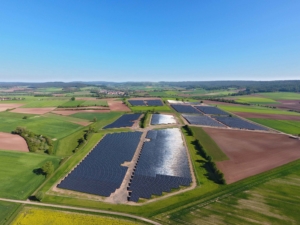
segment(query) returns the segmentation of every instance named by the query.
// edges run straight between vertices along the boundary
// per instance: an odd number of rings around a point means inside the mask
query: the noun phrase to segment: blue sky
[[[0,2],[0,81],[100,81],[170,81],[193,80],[267,80],[300,79],[300,1],[290,0],[275,0],[193,1],[164,0],[138,1],[129,0],[85,1],[81,0],[21,1],[9,0]]]

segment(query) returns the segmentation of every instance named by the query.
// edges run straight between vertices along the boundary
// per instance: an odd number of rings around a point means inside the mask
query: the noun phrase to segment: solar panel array
[[[148,106],[163,106],[163,104],[161,100],[146,100]]]
[[[129,103],[133,106],[163,106],[163,104],[161,100],[128,100]]]
[[[220,117],[213,117],[222,123],[230,127],[235,128],[245,129],[254,130],[268,130],[267,128],[251,123],[236,117],[224,117],[218,116]]]
[[[139,157],[129,189],[131,192],[129,199],[131,201],[137,202],[141,198],[149,198],[153,195],[160,195],[164,192],[170,192],[172,188],[178,188],[181,186],[189,186],[191,182],[191,177],[188,159],[186,150],[182,140],[181,134],[179,128],[175,128],[171,129],[155,130],[148,131],[147,136],[150,140],[149,142],[145,142],[142,149],[140,157]]]
[[[176,121],[173,115],[169,115],[157,114],[153,114],[151,119],[151,123],[152,125],[165,124],[172,124],[176,123]]]
[[[171,104],[171,105],[177,112],[182,113],[191,113],[202,114],[202,113],[193,107],[189,105],[181,105]]]
[[[182,115],[190,124],[197,125],[209,126],[216,127],[225,127],[224,125],[209,117],[204,115],[191,115],[184,114]]]
[[[204,113],[207,114],[222,115],[228,115],[230,114],[216,107],[210,106],[196,106],[194,107],[200,110]]]
[[[128,100],[129,103],[133,106],[146,106],[146,103],[142,100]]]
[[[57,186],[60,188],[108,197],[112,193],[118,188],[120,187],[128,168],[119,165],[127,161],[131,161],[141,138],[142,132],[129,132],[127,133],[121,133],[107,134],[101,141],[81,163]]]
[[[143,114],[125,114],[112,123],[104,127],[104,129],[113,128],[129,127],[133,126],[134,122],[134,121],[138,120],[138,118]]]

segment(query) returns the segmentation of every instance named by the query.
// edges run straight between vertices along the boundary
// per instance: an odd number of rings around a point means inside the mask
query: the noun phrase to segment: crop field
[[[100,100],[94,99],[96,100],[89,100],[85,101],[80,105],[87,106],[108,106],[107,101]]]
[[[156,92],[152,91],[150,91],[147,93],[151,96],[163,97],[166,96],[175,96],[179,94],[179,92],[175,91],[154,91]]]
[[[0,224],[5,224],[6,221],[7,223],[7,221],[11,216],[17,208],[19,205],[19,204],[8,202],[6,202],[0,201]]]
[[[43,117],[57,119],[55,120],[60,120],[64,122],[68,122],[78,124],[84,126],[90,125],[91,121],[84,119],[74,117],[58,115],[58,114],[49,113],[44,115],[43,116]]]
[[[69,135],[69,134],[74,132],[82,127],[81,125],[65,121],[60,120],[53,118],[49,118],[41,116],[34,116],[30,115],[28,119],[22,119],[24,116],[24,114],[20,114],[7,112],[0,112],[1,121],[0,126],[0,131],[6,132],[10,133],[11,131],[15,130],[17,126],[25,127],[29,130],[37,134],[42,134],[48,136],[52,138],[56,138],[58,139]]]
[[[254,119],[249,119],[255,122],[283,132],[290,134],[296,135],[300,134],[300,120],[298,121],[280,120],[266,119],[262,119],[252,118]]]
[[[6,198],[21,199],[25,199],[44,181],[45,177],[42,175],[37,175],[34,170],[38,169],[47,161],[52,161],[56,168],[57,167],[60,159],[56,157],[52,156],[36,154],[11,151],[7,151],[1,150],[0,153],[0,196]]]
[[[281,177],[268,181],[250,189],[232,194],[224,199],[220,199],[213,203],[206,206],[196,205],[191,209],[182,211],[178,213],[170,215],[170,224],[180,224],[184,223],[193,224],[202,224],[206,225],[214,224],[218,225],[233,224],[243,224],[247,225],[254,224],[297,224],[300,220],[299,208],[300,206],[300,199],[298,194],[300,187],[299,181],[300,179],[300,174],[298,171],[294,171]]]
[[[192,130],[195,138],[199,140],[201,144],[209,155],[212,157],[214,161],[222,161],[230,159],[226,156],[226,155],[219,147],[216,143],[202,128],[198,127],[191,127]]]
[[[68,101],[69,100],[63,99],[65,100],[53,100],[43,99],[39,100],[37,99],[34,101],[32,101],[28,103],[21,107],[24,108],[42,108],[46,107],[44,108],[51,107],[56,107],[60,105],[62,105]]]
[[[163,106],[133,106],[129,108],[134,112],[144,112],[150,110],[150,111],[154,110],[156,112],[167,112],[171,111],[169,107],[165,105]]]
[[[232,183],[243,179],[269,170],[286,164],[300,158],[300,153],[299,149],[300,141],[281,134],[265,133],[223,129],[207,128],[203,128],[205,132],[209,134],[210,136],[228,157],[231,160],[222,161],[216,163],[218,168],[224,173],[227,183]]]
[[[115,218],[107,216],[103,216],[88,214],[79,213],[63,211],[53,210],[47,209],[24,207],[11,224],[14,225],[31,225],[35,224],[44,225],[56,224],[71,225],[83,225],[81,224],[90,225],[102,224],[109,225],[118,225],[116,224],[125,225],[137,225],[141,223],[119,218]]]
[[[226,111],[233,112],[244,112],[251,113],[268,114],[275,114],[290,115],[294,115],[299,116],[299,113],[282,110],[278,109],[274,109],[262,107],[254,106],[237,106],[221,105],[220,103],[219,108],[220,108]]]
[[[85,102],[84,100],[76,100],[72,101],[68,101],[60,105],[60,107],[75,107],[79,106]]]
[[[298,100],[300,99],[300,95],[299,93],[289,92],[272,92],[270,93],[261,93],[258,95],[264,96],[264,97],[276,100]]]
[[[274,104],[279,103],[274,100],[269,98],[267,98],[256,96],[243,96],[241,97],[237,97],[239,98],[235,101],[242,103],[257,104]]]

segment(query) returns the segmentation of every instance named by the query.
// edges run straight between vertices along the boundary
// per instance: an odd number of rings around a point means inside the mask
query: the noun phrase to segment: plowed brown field
[[[291,138],[285,135],[248,131],[230,130],[210,128],[203,128],[212,138],[229,158],[230,160],[219,162],[216,163],[218,168],[224,173],[226,181],[229,184],[248,177],[261,173],[285,164],[300,158],[300,140]]]
[[[6,133],[0,132],[0,149],[7,150],[14,150],[18,151],[29,152],[29,150],[26,142],[21,136],[8,133]]]
[[[1,103],[0,106],[0,111],[6,111],[7,109],[11,109],[20,107],[24,105],[25,104],[11,104]]]
[[[51,107],[47,108],[18,108],[11,111],[12,112],[18,113],[31,114],[41,115],[52,111],[56,108],[54,107]]]

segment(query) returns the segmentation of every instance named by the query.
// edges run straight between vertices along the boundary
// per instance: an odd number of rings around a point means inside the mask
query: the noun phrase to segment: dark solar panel
[[[254,124],[236,117],[213,117],[222,123],[230,127],[235,128],[245,129],[252,130],[268,130],[267,128]]]
[[[202,114],[202,113],[193,107],[189,105],[177,105],[173,104],[171,105],[177,112],[182,113],[191,113]]]
[[[146,106],[146,102],[145,104],[144,100],[128,100],[129,103],[133,106]]]
[[[126,133],[121,133],[107,134],[101,141],[79,165],[57,186],[60,188],[92,194],[104,196],[110,196],[121,184],[127,171],[127,167],[123,167],[120,165],[126,161],[131,161],[141,138],[142,132],[130,132]]]
[[[161,100],[144,100],[146,101],[148,106],[163,106],[163,104]]]
[[[194,107],[200,110],[204,113],[207,114],[222,115],[228,115],[230,114],[216,107],[208,106],[196,106]]]
[[[197,125],[209,126],[216,127],[225,127],[224,125],[209,117],[204,115],[196,115],[186,114],[182,114],[182,115],[190,124]]]
[[[125,114],[112,123],[104,127],[104,129],[113,128],[129,127],[133,126],[134,122],[134,121],[138,120],[138,118],[143,114]]]
[[[187,153],[183,143],[181,134],[179,128],[174,128],[172,129],[154,130],[148,131],[147,136],[150,140],[149,142],[145,142],[142,149],[141,155],[138,161],[134,176],[129,189],[131,192],[130,201],[138,201],[139,198],[149,198],[153,195],[160,195],[164,192],[169,192],[173,188],[179,188],[179,186],[189,186],[191,182],[191,177]]]

